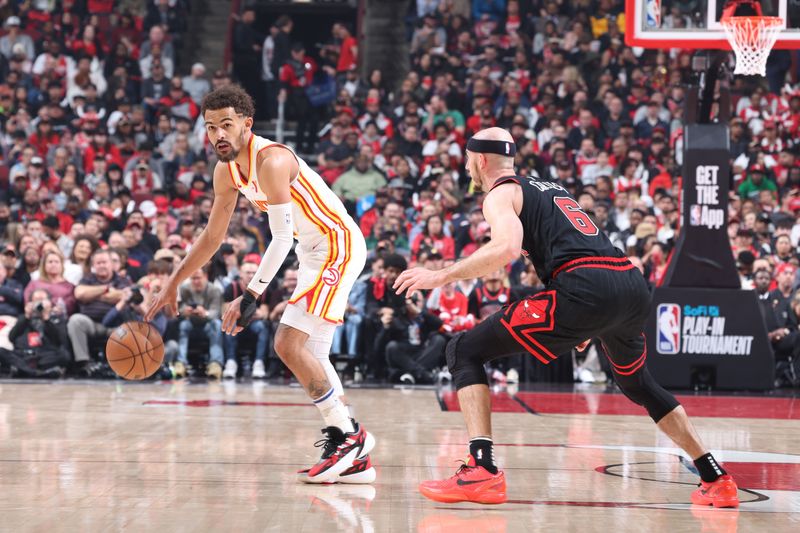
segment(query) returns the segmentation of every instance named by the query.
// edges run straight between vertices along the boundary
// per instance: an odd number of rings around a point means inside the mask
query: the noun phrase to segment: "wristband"
[[[237,325],[243,327],[247,327],[250,323],[257,309],[256,297],[249,291],[245,290],[242,296],[242,300],[240,306],[240,316],[237,321]]]

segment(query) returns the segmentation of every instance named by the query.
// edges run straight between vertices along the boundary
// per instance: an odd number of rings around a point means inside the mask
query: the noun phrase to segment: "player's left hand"
[[[222,324],[222,330],[223,332],[234,336],[244,329],[243,327],[236,325],[241,315],[240,306],[242,300],[242,296],[240,296],[233,300],[228,306],[223,315]]]
[[[416,290],[431,289],[439,287],[445,284],[445,280],[442,271],[433,271],[420,267],[407,269],[399,275],[393,286],[397,294],[401,294],[407,290],[409,295]]]

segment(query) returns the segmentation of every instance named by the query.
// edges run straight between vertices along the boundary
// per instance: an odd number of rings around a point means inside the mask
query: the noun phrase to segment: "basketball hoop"
[[[736,64],[733,74],[766,76],[766,63],[771,50],[775,44],[781,30],[785,26],[782,17],[758,16],[731,16],[727,11],[720,21],[728,40],[736,55]]]

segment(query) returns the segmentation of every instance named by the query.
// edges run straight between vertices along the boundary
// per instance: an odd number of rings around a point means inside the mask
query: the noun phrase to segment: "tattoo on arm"
[[[318,399],[331,389],[330,383],[327,379],[319,380],[312,379],[308,386],[308,393],[312,399]]]

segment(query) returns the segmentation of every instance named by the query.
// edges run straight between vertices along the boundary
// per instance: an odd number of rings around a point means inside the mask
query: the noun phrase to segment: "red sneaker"
[[[692,493],[691,500],[693,504],[718,507],[739,507],[738,488],[731,475],[725,474],[713,482],[707,483],[701,481],[699,488]]]
[[[486,504],[501,504],[507,501],[505,477],[502,471],[492,474],[482,466],[476,466],[474,458],[470,455],[465,463],[457,471],[455,475],[445,480],[434,480],[422,482],[419,486],[419,490],[422,495],[434,501],[445,503],[454,503],[463,501]]]
[[[352,467],[359,457],[365,457],[374,446],[374,438],[357,423],[353,432],[344,434],[340,429],[333,427],[324,428],[323,433],[327,435],[323,445],[323,455],[319,462],[308,471],[307,480],[312,483],[334,483],[339,476]]]

